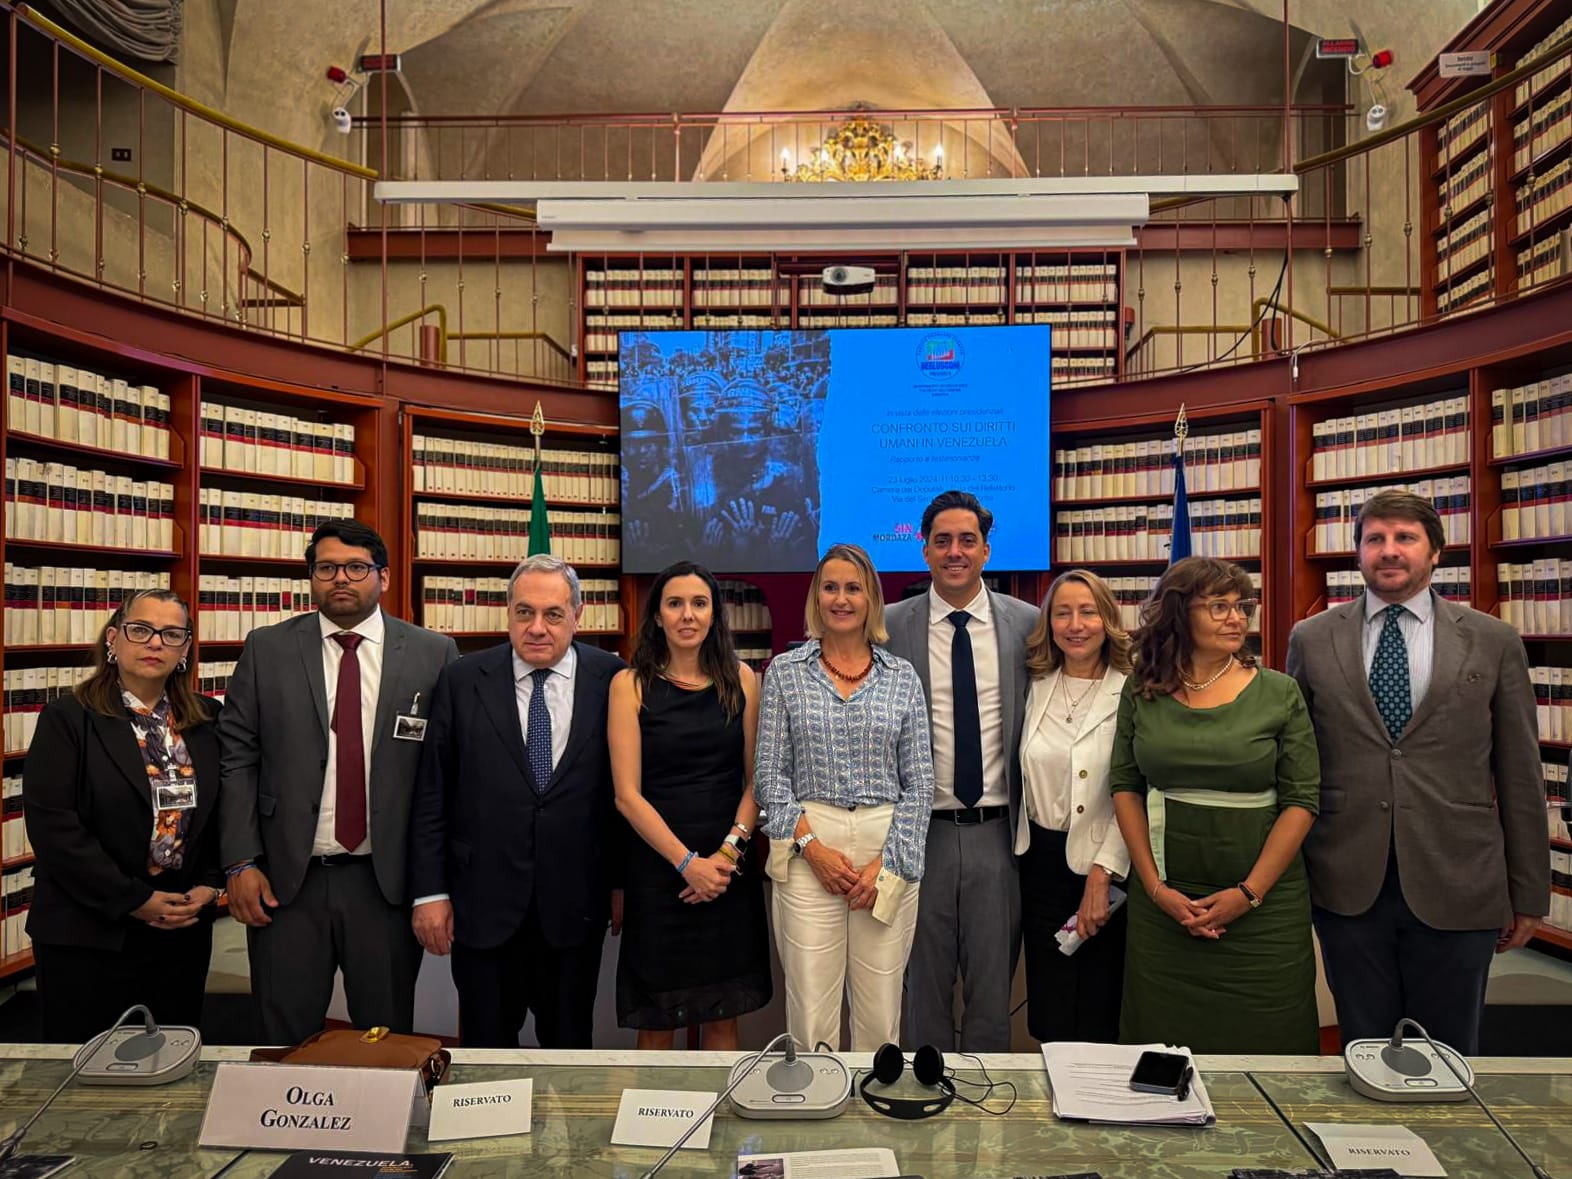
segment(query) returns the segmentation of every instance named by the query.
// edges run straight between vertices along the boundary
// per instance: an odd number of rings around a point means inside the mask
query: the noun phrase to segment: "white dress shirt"
[[[1004,743],[1004,729],[997,635],[986,588],[980,588],[978,594],[963,608],[973,617],[967,626],[973,653],[981,727],[984,790],[977,806],[1006,806],[1009,800]],[[932,747],[935,775],[934,810],[963,809],[954,792],[954,707],[951,666],[951,650],[956,629],[948,618],[955,609],[929,588],[929,661]]]
[[[573,713],[573,693],[576,670],[576,652],[571,643],[563,657],[549,669],[551,673],[545,682],[546,702],[551,724],[552,750],[552,767],[556,767],[566,750]],[[528,712],[535,688],[533,673],[536,669],[527,663],[514,651],[511,656],[518,712],[522,734],[526,743],[528,739]]]
[[[1427,691],[1432,673],[1434,649],[1434,602],[1429,586],[1424,590],[1399,604],[1405,608],[1397,621],[1407,649],[1412,710],[1417,711]],[[1367,589],[1365,596],[1365,618],[1362,635],[1364,669],[1368,680],[1381,635],[1386,623],[1385,610],[1391,605]]]
[[[360,672],[362,746],[365,753],[367,836],[358,848],[345,848],[336,840],[335,827],[337,785],[336,770],[337,740],[331,724],[336,698],[338,677],[344,650],[331,636],[344,631],[323,614],[318,615],[329,722],[327,759],[312,855],[336,855],[348,852],[367,854],[371,853],[369,784],[375,724],[385,645],[385,627],[382,612],[378,609],[351,630],[363,638],[356,651]]]

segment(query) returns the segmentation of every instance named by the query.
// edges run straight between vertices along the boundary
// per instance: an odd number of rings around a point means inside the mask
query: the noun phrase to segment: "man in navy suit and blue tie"
[[[605,932],[615,915],[612,886],[622,821],[615,811],[606,732],[608,689],[613,675],[625,665],[619,657],[574,640],[583,601],[575,570],[556,558],[539,554],[520,563],[510,580],[508,642],[461,659],[446,669],[436,685],[410,827],[409,861],[414,933],[427,952],[452,955],[462,1041],[465,1047],[516,1047],[527,1014],[534,1013],[537,1041],[544,1048],[591,1049],[595,997]]]

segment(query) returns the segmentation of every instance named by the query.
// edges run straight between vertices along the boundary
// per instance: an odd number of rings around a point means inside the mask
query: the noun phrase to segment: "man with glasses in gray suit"
[[[1507,623],[1442,599],[1429,584],[1446,542],[1441,519],[1429,500],[1405,491],[1383,490],[1366,501],[1355,524],[1355,542],[1366,594],[1299,623],[1291,632],[1286,670],[1299,682],[1316,730],[1322,769],[1320,815],[1303,845],[1317,933],[1344,1040],[1389,1036],[1401,1017],[1415,1018],[1435,1038],[1475,1055],[1491,956],[1525,944],[1549,909],[1548,846],[1534,700],[1523,642]]]
[[[1020,892],[1012,842],[1022,795],[1018,749],[1028,683],[1025,667],[1026,642],[1037,620],[1037,608],[982,586],[994,516],[970,493],[954,490],[941,493],[925,509],[922,521],[923,552],[933,578],[930,591],[887,608],[888,649],[915,665],[929,702],[936,785],[915,935],[906,970],[904,1028],[908,1048],[931,1044],[943,1051],[1010,1052],[1010,994],[1020,947]],[[960,977],[964,1007],[957,1041],[953,1006],[956,977]]]
[[[385,615],[378,603],[389,582],[387,548],[375,530],[352,519],[320,525],[305,553],[315,611],[250,633],[231,680],[221,721],[221,853],[227,866],[230,912],[247,927],[252,985],[264,1043],[292,1045],[321,1030],[341,968],[352,1025],[410,1032],[421,949],[412,932],[405,885],[407,832],[429,701],[441,669],[458,656],[452,639]]]

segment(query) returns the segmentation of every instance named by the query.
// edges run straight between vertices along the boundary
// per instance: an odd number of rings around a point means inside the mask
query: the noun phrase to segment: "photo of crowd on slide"
[[[786,572],[811,570],[817,559],[821,499],[816,447],[829,385],[830,339],[824,331],[623,332],[620,353],[623,567],[630,572],[653,572],[678,559],[697,560],[718,571]]]

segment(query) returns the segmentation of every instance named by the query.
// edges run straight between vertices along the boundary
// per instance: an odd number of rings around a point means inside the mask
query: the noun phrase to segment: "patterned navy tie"
[[[1394,605],[1384,610],[1385,620],[1371,666],[1369,684],[1376,706],[1394,744],[1398,742],[1412,714],[1412,701],[1407,648],[1399,623],[1405,607]]]
[[[546,792],[553,769],[551,720],[546,700],[545,685],[552,672],[548,669],[536,669],[531,674],[533,687],[527,713],[526,755],[537,793],[542,795]]]

